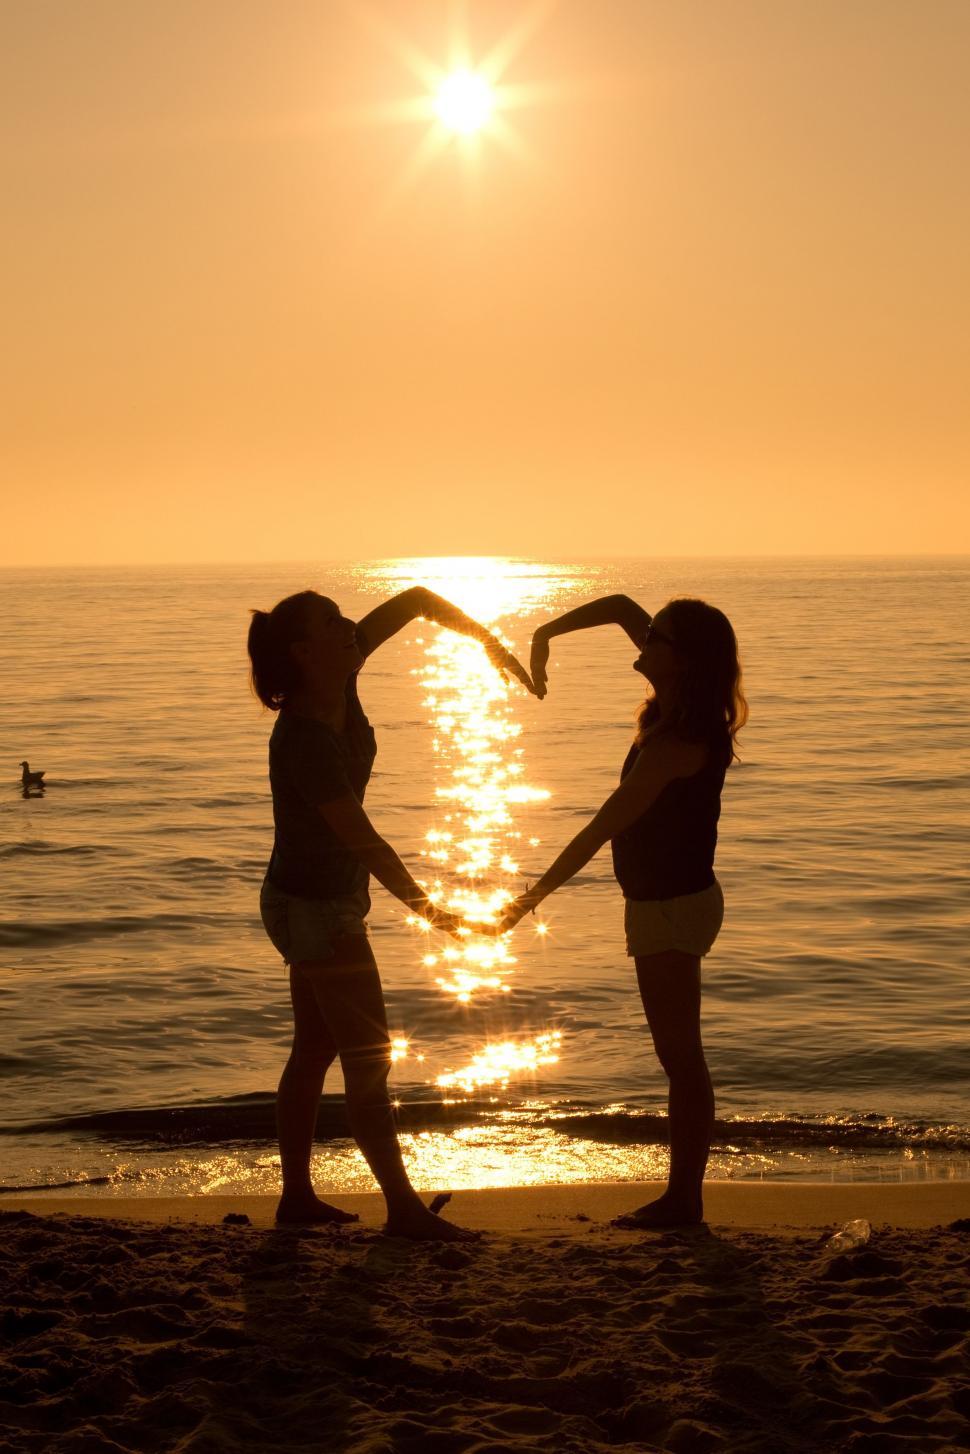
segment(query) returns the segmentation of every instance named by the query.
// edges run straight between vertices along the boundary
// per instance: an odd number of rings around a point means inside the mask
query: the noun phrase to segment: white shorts
[[[721,887],[716,880],[708,888],[697,893],[661,900],[640,900],[626,899],[624,920],[628,956],[644,956],[674,950],[696,957],[706,956],[715,942],[723,921],[724,903]]]

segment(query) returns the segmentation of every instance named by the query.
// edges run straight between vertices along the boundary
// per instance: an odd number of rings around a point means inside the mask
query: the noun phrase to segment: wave
[[[196,796],[190,791],[183,796],[196,807],[207,810],[254,805],[259,808],[263,807],[266,797],[261,792],[249,791],[230,793],[207,798]]]
[[[170,861],[165,867],[166,872],[173,877],[194,882],[203,879],[214,882],[226,882],[239,879],[247,881],[254,876],[247,871],[203,856],[191,856]]]
[[[99,1176],[58,1182],[36,1183],[4,1186],[0,1187],[0,1194],[20,1194],[39,1191],[66,1190],[84,1187],[108,1185],[117,1180],[114,1176]]]
[[[52,856],[75,856],[88,857],[106,853],[117,853],[121,850],[86,844],[64,845],[39,840],[34,842],[6,845],[0,848],[0,859],[19,857]]]
[[[768,1143],[774,1146],[837,1146],[844,1149],[899,1150],[906,1148],[970,1151],[970,1127],[922,1122],[899,1122],[890,1117],[842,1118],[819,1117],[802,1119],[784,1116],[751,1119],[733,1118],[715,1120],[714,1139],[718,1149],[729,1149],[743,1142],[746,1150]],[[544,1124],[585,1139],[616,1144],[656,1144],[668,1141],[667,1117],[633,1110],[603,1112],[567,1113],[548,1117]]]
[[[259,1092],[248,1096],[187,1105],[117,1109],[1,1127],[0,1136],[89,1134],[128,1142],[211,1145],[223,1142],[273,1140],[276,1135],[274,1094]],[[667,1116],[627,1107],[607,1110],[573,1104],[562,1106],[524,1106],[508,1099],[473,1100],[403,1099],[395,1105],[399,1130],[443,1129],[498,1121],[546,1129],[577,1139],[622,1145],[663,1145],[669,1140]],[[717,1149],[750,1151],[758,1147],[832,1147],[878,1151],[912,1149],[970,1152],[970,1126],[919,1121],[901,1122],[891,1117],[777,1116],[725,1118],[715,1121],[714,1141]],[[340,1139],[350,1135],[343,1096],[335,1095],[322,1098],[316,1129],[317,1139]]]
[[[918,791],[936,791],[942,789],[957,789],[970,785],[970,773],[952,773],[950,774],[900,775],[891,774],[875,775],[864,780],[867,786],[882,787],[893,789],[912,789]]]
[[[56,785],[59,790],[68,790],[94,788],[116,789],[120,786],[127,786],[139,784],[139,778],[131,774],[125,775],[120,775],[101,777],[49,778],[45,781],[46,786]]]
[[[17,947],[40,946],[87,941],[100,938],[159,931],[197,931],[203,923],[224,923],[224,917],[208,914],[155,914],[144,916],[118,916],[100,919],[80,920],[58,920],[31,924],[27,923],[0,925],[0,946]]]
[[[275,1093],[258,1093],[237,1099],[184,1106],[125,1109],[52,1119],[14,1127],[0,1127],[0,1135],[86,1133],[128,1141],[150,1141],[179,1144],[201,1144],[276,1138]],[[496,1107],[484,1102],[403,1101],[395,1110],[400,1129],[420,1129],[471,1124]],[[343,1096],[323,1096],[315,1129],[319,1139],[345,1138],[350,1134]]]

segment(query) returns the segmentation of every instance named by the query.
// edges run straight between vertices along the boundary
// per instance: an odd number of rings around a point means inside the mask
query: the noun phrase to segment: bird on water
[[[44,771],[31,771],[28,763],[25,759],[21,764],[22,770],[22,776],[21,780],[24,788],[37,787],[44,787],[43,780],[45,775]]]

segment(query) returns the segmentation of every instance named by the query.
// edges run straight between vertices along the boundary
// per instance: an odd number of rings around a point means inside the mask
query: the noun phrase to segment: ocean
[[[0,864],[4,887],[0,942],[0,1190],[66,1186],[82,1196],[273,1191],[278,1180],[272,1104],[291,1029],[286,977],[258,919],[258,892],[273,838],[265,750],[272,721],[247,688],[247,612],[311,584],[355,616],[418,580],[490,622],[526,660],[534,625],[595,595],[624,590],[652,611],[674,595],[699,595],[726,610],[739,634],[751,715],[725,788],[717,867],[727,903],[724,930],[704,968],[704,1028],[718,1117],[709,1175],[716,1178],[901,1180],[970,1177],[970,1009],[968,1005],[970,761],[969,559],[644,559],[589,562],[441,558],[281,565],[2,571]],[[652,1053],[622,937],[622,902],[605,849],[502,947],[427,934],[375,883],[370,924],[397,1050],[392,1079],[406,1158],[417,1186],[433,1189],[664,1177],[666,1084]],[[643,689],[629,641],[612,627],[554,641],[548,699],[539,703],[489,670],[480,647],[418,621],[379,651],[360,674],[360,696],[377,732],[378,756],[366,803],[374,822],[416,874],[449,895],[487,895],[537,876],[615,786]],[[372,1188],[371,1176],[345,1131],[338,1070],[327,1084],[313,1169],[320,1192]],[[46,771],[44,794],[23,795],[19,762]]]

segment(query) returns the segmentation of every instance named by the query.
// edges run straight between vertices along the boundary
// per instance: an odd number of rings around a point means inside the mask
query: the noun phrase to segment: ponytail
[[[271,611],[253,610],[247,641],[247,647],[251,665],[250,678],[253,692],[270,709],[276,711],[285,705],[286,699],[301,683],[300,671],[290,649],[294,642],[304,638],[310,599],[319,599],[316,592],[308,590],[288,597],[278,603]]]

